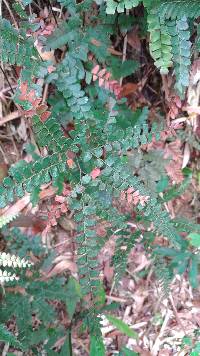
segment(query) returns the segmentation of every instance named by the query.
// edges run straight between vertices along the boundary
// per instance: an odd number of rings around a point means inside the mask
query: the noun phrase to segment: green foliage
[[[125,8],[127,10],[129,10],[139,5],[140,0],[121,0],[118,2],[116,2],[112,0],[107,0],[106,3],[107,7],[106,10],[107,14],[114,14],[116,10],[119,14],[120,13],[124,12]]]
[[[140,236],[140,231],[138,231],[134,234],[130,236],[130,233],[125,231],[123,236],[118,238],[116,242],[115,253],[113,257],[113,262],[114,270],[116,271],[115,278],[115,282],[118,283],[121,279],[125,272],[128,261],[128,257],[132,249],[136,243],[137,238]]]
[[[90,356],[100,356],[105,354],[105,347],[101,338],[97,338],[94,336],[91,337],[90,348]]]
[[[150,51],[153,58],[155,62],[155,65],[159,68],[161,73],[163,74],[167,74],[168,72],[168,68],[172,66],[172,51],[171,38],[167,30],[165,23],[161,21],[159,17],[157,17],[157,13],[155,10],[151,10],[149,14],[147,19],[148,21],[148,29],[150,33]]]
[[[169,276],[173,276],[174,273],[180,274],[180,275],[188,271],[189,280],[193,288],[197,288],[198,286],[197,277],[198,279],[198,270],[200,262],[200,255],[186,249],[187,245],[185,242],[180,249],[169,248],[159,247],[154,251],[158,254],[158,258],[162,260],[162,256],[167,257],[171,260],[168,264],[168,268],[164,267],[164,271],[162,266],[158,271],[160,278],[162,284],[167,282],[167,277],[165,276],[166,272]],[[162,286],[165,293],[169,291],[169,283]],[[169,273],[170,270],[170,275]]]
[[[191,53],[190,48],[191,48],[190,37],[190,32],[188,22],[189,19],[194,19],[200,17],[200,6],[197,0],[192,1],[168,0],[164,1],[160,0],[143,0],[143,3],[147,10],[147,14],[148,30],[150,34],[150,52],[156,66],[162,74],[167,74],[169,69],[173,66],[175,70],[176,78],[176,89],[183,98],[186,89],[189,83],[189,74]],[[124,9],[130,9],[136,7],[140,1],[120,1],[119,3],[112,0],[106,0],[107,7],[105,11],[109,14],[114,14],[116,10],[119,13],[124,12]],[[198,46],[198,39],[197,41],[197,48]]]
[[[190,244],[195,247],[199,248],[200,246],[200,234],[196,233],[191,233],[186,237],[190,240]]]
[[[50,151],[55,152],[61,152],[67,149],[69,146],[71,140],[64,137],[63,133],[60,126],[56,121],[55,119],[51,117],[43,123],[38,116],[34,116],[33,119],[33,128],[36,135],[37,141],[39,146],[42,147],[48,146]]]
[[[172,20],[178,18],[176,19],[180,19],[185,16],[189,18],[197,18],[200,14],[200,6],[199,1],[195,0],[188,0],[190,1],[184,0],[169,0],[165,1],[162,1],[159,7],[158,13],[161,18],[165,18],[167,19],[171,18]]]
[[[67,157],[61,152],[57,152],[59,153],[54,153],[44,158],[40,158],[36,161],[32,163],[26,163],[25,161],[21,161],[16,165],[10,168],[9,172],[9,176],[5,178],[0,186],[0,207],[3,208],[11,202],[13,202],[16,197],[20,198],[24,196],[25,192],[33,193],[38,188],[40,188],[42,184],[49,183],[51,180],[56,181],[60,173],[65,172],[66,166],[65,162]]]
[[[1,216],[0,217],[0,229],[8,224],[16,218],[18,214],[14,214],[14,215],[3,216],[5,215]]]
[[[190,35],[189,26],[187,22],[187,18],[185,17],[178,19],[175,21],[168,21],[168,29],[171,36],[172,46],[173,59],[174,67],[176,75],[176,87],[179,93],[183,96],[184,93],[189,84],[189,72],[191,61],[190,59],[191,55],[190,47],[191,49]]]
[[[38,279],[39,270],[36,264],[32,269],[32,275],[28,278],[24,276],[18,283],[18,288],[15,293],[6,290],[5,296],[1,301],[0,323],[7,323],[12,317],[16,317],[16,323],[18,330],[18,338],[19,342],[12,343],[12,339],[4,339],[2,334],[2,340],[18,348],[22,343],[25,354],[34,350],[35,354],[39,355],[44,352],[50,355],[55,355],[58,353],[52,349],[57,340],[66,336],[66,331],[62,325],[58,325],[56,318],[57,313],[52,301],[56,300],[61,302],[72,316],[73,311],[80,297],[80,292],[76,282],[71,278],[67,284],[64,278],[56,278],[46,281],[42,281]],[[31,239],[24,235],[17,229],[13,229],[9,233],[7,237],[11,247],[11,253],[17,251],[20,256],[31,251],[40,261],[40,268],[48,268],[50,261],[50,257],[41,245],[40,239],[35,235]],[[39,325],[34,325],[31,315],[35,315],[35,318],[40,321]],[[62,348],[63,352],[68,348],[65,343]]]
[[[12,333],[8,331],[4,325],[0,324],[0,341],[4,341],[2,342],[7,343],[14,347],[18,348],[19,349],[23,349],[22,345]]]
[[[3,62],[23,66],[19,82],[28,81],[28,88],[41,89],[36,83],[37,79],[44,79],[45,83],[50,84],[51,96],[49,103],[53,105],[51,118],[42,121],[38,115],[32,115],[33,128],[38,145],[44,155],[32,154],[32,162],[21,161],[10,167],[9,174],[0,184],[0,209],[27,194],[31,194],[32,202],[37,202],[38,195],[44,184],[51,183],[58,188],[58,194],[62,193],[63,183],[69,184],[71,189],[70,196],[66,198],[76,223],[76,234],[75,245],[77,260],[79,282],[72,278],[58,278],[45,281],[39,279],[37,267],[29,281],[26,277],[18,283],[25,293],[7,293],[2,303],[0,322],[5,323],[14,315],[20,339],[27,351],[34,348],[41,354],[55,355],[53,346],[60,337],[67,336],[62,351],[70,354],[70,340],[71,330],[57,325],[55,309],[51,300],[59,300],[67,311],[71,325],[81,319],[84,327],[90,332],[90,355],[105,355],[105,349],[101,334],[101,315],[105,314],[105,296],[101,274],[101,265],[98,258],[100,252],[110,237],[117,236],[114,256],[112,262],[114,269],[114,281],[119,282],[126,270],[129,253],[140,238],[149,253],[153,252],[155,271],[165,294],[169,291],[169,285],[175,272],[181,274],[188,271],[192,286],[196,287],[199,257],[192,249],[196,247],[194,235],[188,235],[189,243],[181,232],[199,233],[199,226],[182,219],[172,219],[166,209],[166,202],[182,194],[190,183],[191,175],[187,176],[181,185],[171,187],[165,173],[165,161],[162,151],[150,151],[144,154],[144,145],[160,140],[163,123],[156,121],[145,107],[134,112],[128,107],[126,99],[120,97],[121,92],[116,94],[115,85],[121,90],[119,83],[114,80],[131,75],[138,69],[138,62],[131,59],[121,64],[121,60],[113,59],[111,38],[115,38],[120,26],[120,18],[114,13],[130,10],[143,3],[150,37],[150,51],[156,66],[163,75],[167,74],[170,68],[174,68],[176,76],[176,88],[183,97],[188,84],[191,56],[190,34],[192,33],[192,24],[189,19],[198,17],[199,5],[194,1],[175,1],[127,0],[118,2],[109,0],[104,4],[99,4],[89,22],[85,14],[92,5],[92,1],[86,0],[79,4],[70,0],[58,1],[68,12],[65,21],[60,20],[58,28],[49,36],[39,36],[44,50],[61,50],[62,54],[54,65],[52,72],[48,70],[49,61],[42,61],[33,45],[36,34],[27,36],[27,30],[34,28],[32,23],[21,14],[23,20],[18,31],[8,20],[2,19],[0,23],[1,58]],[[46,253],[36,245],[21,235],[19,231],[14,231],[10,248],[22,258],[31,251],[42,260]],[[121,194],[128,190],[137,193],[140,198],[136,203],[129,201],[130,212],[125,212],[120,208]],[[109,315],[108,320],[127,336],[135,338],[137,334],[119,319]],[[156,235],[167,238],[169,246],[165,250],[161,247],[156,250],[151,244]],[[130,219],[136,215],[135,232],[130,227]],[[34,330],[32,316],[41,322]],[[121,355],[133,355],[130,350],[123,348]],[[97,63],[98,65],[97,81],[92,70]],[[84,310],[77,314],[77,306],[80,302]],[[105,232],[101,235],[97,229],[101,224]],[[6,220],[0,219],[0,227],[11,220]],[[31,1],[23,1],[25,7]],[[19,99],[16,94],[15,101],[20,104]],[[66,128],[69,122],[72,129]],[[20,9],[15,7],[19,14]]]
[[[138,337],[137,333],[133,330],[125,323],[121,320],[111,315],[106,315],[106,317],[109,321],[111,323],[119,330],[126,335],[131,338],[137,339]]]
[[[39,72],[40,68],[40,62],[37,50],[35,49],[33,40],[31,37],[27,37],[24,29],[17,30],[9,21],[4,18],[0,20],[0,58],[3,63],[8,63],[12,65],[25,66],[28,70],[23,73],[25,77],[29,72],[29,75],[35,75]]]

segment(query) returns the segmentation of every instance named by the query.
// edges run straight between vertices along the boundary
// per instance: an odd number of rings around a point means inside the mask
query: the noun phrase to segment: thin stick
[[[160,340],[162,337],[164,333],[168,323],[171,317],[171,310],[168,310],[166,314],[165,318],[159,333],[151,350],[151,352],[152,356],[156,356],[159,350],[160,346]]]
[[[47,82],[44,87],[42,100],[42,104],[44,104],[46,101],[48,94],[48,89],[49,85]]]
[[[13,14],[12,10],[11,10],[9,5],[7,1],[8,0],[3,0],[4,3],[8,10],[11,17],[16,28],[17,29],[18,29],[18,25]]]
[[[178,315],[178,313],[175,305],[174,302],[173,298],[171,293],[170,292],[169,299],[169,300],[172,306],[174,313],[174,314],[176,318],[177,322],[184,333],[186,336],[186,331]]]
[[[14,91],[12,87],[10,82],[6,73],[0,64],[0,68],[9,86],[13,94],[14,94]]]
[[[6,356],[8,351],[9,351],[10,344],[8,343],[6,343],[4,347],[2,352],[2,356]]]
[[[117,302],[126,303],[129,301],[126,299],[122,298],[109,295],[106,295],[106,299],[111,300]]]
[[[50,0],[47,0],[48,3],[50,8],[56,24],[58,27],[58,23],[55,15],[51,4]]]
[[[5,164],[9,164],[9,161],[8,161],[4,151],[3,150],[2,146],[1,148],[1,143],[0,145],[0,151],[2,154]]]
[[[127,44],[127,30],[124,38],[123,51],[122,63],[126,60]],[[123,77],[121,77],[120,80],[120,86],[122,85]],[[126,14],[128,17],[129,13],[129,10],[126,10]]]
[[[22,114],[18,111],[15,111],[7,115],[3,118],[1,119],[0,117],[0,126],[2,126],[6,123],[15,119],[19,118],[21,115]]]

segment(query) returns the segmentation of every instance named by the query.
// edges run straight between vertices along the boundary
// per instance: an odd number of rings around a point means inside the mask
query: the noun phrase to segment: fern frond
[[[9,172],[9,176],[5,178],[0,186],[0,207],[2,208],[6,206],[11,202],[13,202],[16,197],[24,197],[25,192],[32,193],[36,188],[40,188],[42,184],[50,183],[51,179],[54,183],[60,174],[66,170],[66,153],[58,152],[43,158],[41,158],[34,162],[29,164],[24,161],[20,161],[20,165],[16,165],[10,168]]]
[[[87,55],[87,49],[85,46],[75,49],[73,54],[68,54],[63,61],[59,68],[58,72],[59,76],[56,82],[57,87],[59,91],[63,94],[63,96],[66,101],[71,113],[75,118],[79,120],[84,118],[86,114],[90,111],[91,106],[88,98],[84,92],[81,87],[80,81],[85,78],[85,71],[81,59],[86,59],[85,55]]]
[[[36,59],[38,59],[38,55],[37,51],[34,46],[32,39],[25,37],[25,35],[21,30],[21,32],[14,28],[9,21],[5,19],[0,19],[0,49],[1,47],[0,54],[1,60],[6,63],[21,65],[24,65],[28,67],[33,67],[33,61],[35,66]]]
[[[113,0],[107,0],[106,3],[106,13],[109,14],[114,14],[116,10],[119,13],[123,13],[125,9],[126,10],[129,10],[135,7],[139,4],[141,0],[121,0],[118,2],[117,2]]]
[[[42,122],[38,116],[34,116],[33,119],[33,128],[36,135],[37,141],[40,147],[44,147],[47,146],[51,151],[56,152],[62,152],[66,151],[69,146],[69,143],[72,141],[64,136],[60,126],[54,118],[50,118],[44,122]]]
[[[148,24],[148,29],[150,33],[150,52],[155,62],[156,67],[159,68],[161,73],[163,74],[167,74],[168,72],[168,68],[172,66],[172,52],[171,39],[164,21],[161,21],[156,10],[152,9],[148,14],[147,20]]]
[[[18,256],[12,255],[8,253],[2,252],[0,252],[0,266],[6,267],[20,268],[24,268],[32,266],[32,263],[28,261],[23,258],[22,259]]]
[[[196,18],[200,16],[200,4],[198,0],[166,0],[168,1],[163,1],[158,8],[158,13],[161,19],[171,19],[173,20],[176,19],[180,19],[184,17],[185,16],[188,18]]]
[[[5,270],[3,272],[0,268],[0,283],[2,283],[3,285],[3,283],[11,281],[11,282],[15,280],[19,280],[19,277],[15,275],[17,274],[12,274],[12,273]]]
[[[80,283],[83,296],[91,295],[93,304],[98,295],[101,284],[100,283],[99,274],[100,272],[99,267],[99,263],[97,258],[100,250],[100,242],[96,233],[95,228],[96,222],[95,217],[96,209],[94,205],[90,202],[89,204],[83,204],[78,207],[82,209],[75,216],[75,220],[79,223],[78,228],[78,235],[76,241],[78,247],[77,250],[77,264],[79,269]]]
[[[7,343],[13,346],[14,347],[21,349],[23,348],[21,344],[11,332],[7,330],[5,326],[2,324],[0,324],[0,341],[4,341],[2,342]]]
[[[170,284],[172,280],[172,274],[166,264],[166,261],[160,256],[155,256],[154,261],[154,270],[156,277],[158,281],[158,284],[161,289],[161,296],[160,294],[161,299],[163,299],[169,296],[170,290]]]
[[[16,218],[17,218],[18,214],[17,213],[15,214],[6,216],[4,215],[0,216],[0,229],[8,224]]]
[[[135,233],[130,235],[130,234],[127,230],[127,233],[123,232],[119,232],[120,236],[116,241],[115,252],[112,261],[112,263],[114,267],[115,280],[116,284],[119,282],[125,273],[127,266],[128,261],[128,257],[132,249],[135,245],[139,236],[140,236],[140,231],[135,232]]]
[[[186,232],[188,233],[192,231],[195,232],[200,233],[200,224],[196,224],[195,221],[192,221],[187,219],[183,217],[179,217],[181,218],[175,218],[173,221],[174,225],[177,230],[178,231],[182,232]]]
[[[168,30],[171,36],[172,50],[173,57],[173,61],[176,77],[176,87],[182,98],[185,93],[185,91],[189,84],[189,73],[191,62],[190,58],[191,56],[191,48],[190,35],[189,26],[187,22],[187,18],[185,16],[175,21],[169,21],[167,24]]]

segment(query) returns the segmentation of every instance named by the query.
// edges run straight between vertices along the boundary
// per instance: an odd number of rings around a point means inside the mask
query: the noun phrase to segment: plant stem
[[[10,82],[6,73],[0,64],[0,68],[8,84],[10,88],[12,93],[14,94],[14,91],[12,87]]]

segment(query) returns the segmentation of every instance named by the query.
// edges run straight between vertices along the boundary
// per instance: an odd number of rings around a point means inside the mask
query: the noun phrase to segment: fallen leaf
[[[77,267],[75,263],[66,259],[67,260],[63,260],[56,264],[47,274],[47,278],[49,278],[58,274],[62,273],[67,270],[69,270],[73,273],[76,273],[77,271]]]
[[[182,169],[186,167],[190,159],[190,147],[188,143],[186,142],[185,144],[183,158]]]
[[[125,97],[131,94],[134,94],[138,89],[138,85],[134,83],[128,83],[124,85],[123,85],[120,93],[121,95],[119,96],[124,97]]]

